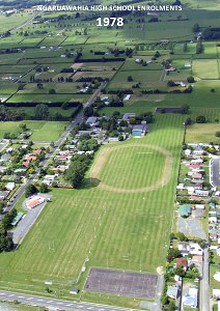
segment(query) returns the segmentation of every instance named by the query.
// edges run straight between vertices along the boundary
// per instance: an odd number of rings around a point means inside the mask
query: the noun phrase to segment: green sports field
[[[88,256],[87,268],[94,266],[108,267],[128,270],[156,272],[157,267],[164,266],[173,217],[175,188],[180,148],[183,138],[182,117],[174,115],[159,115],[150,132],[144,139],[133,139],[128,142],[117,144],[118,152],[111,151],[107,159],[107,165],[102,166],[100,156],[106,148],[115,149],[115,144],[102,148],[98,153],[91,169],[90,174],[100,179],[99,185],[89,182],[89,175],[84,188],[79,190],[53,190],[53,201],[47,205],[36,224],[31,230],[19,249],[15,252],[0,254],[0,286],[30,291],[45,292],[44,280],[52,280],[58,283],[55,287],[63,289],[63,297],[67,296],[69,287],[76,281],[84,261]],[[164,183],[154,189],[142,191],[137,187],[155,186],[156,182],[165,173],[164,162],[168,156],[170,165]],[[105,190],[104,184],[112,181],[114,175],[116,188],[122,187],[122,191]],[[121,174],[120,165],[125,178],[122,185],[120,178]],[[123,189],[133,189],[132,193],[127,192],[123,193]],[[139,174],[133,174],[136,168]],[[125,145],[128,149],[124,152]]]

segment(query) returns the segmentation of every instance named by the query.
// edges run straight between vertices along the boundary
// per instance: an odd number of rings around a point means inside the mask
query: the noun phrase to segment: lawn
[[[157,117],[150,133],[145,138],[137,140],[141,147],[133,148],[137,142],[135,138],[127,142],[118,144],[119,147],[128,145],[128,152],[123,154],[120,150],[118,157],[120,164],[124,169],[124,188],[134,187],[137,179],[140,187],[153,183],[151,175],[155,167],[155,181],[163,165],[163,158],[160,153],[154,151],[158,146],[171,153],[172,157],[172,166],[170,178],[163,186],[154,191],[130,193],[123,193],[105,190],[98,186],[91,186],[88,181],[82,190],[63,190],[57,189],[52,192],[53,196],[52,203],[48,204],[35,225],[31,230],[21,246],[15,253],[8,253],[0,254],[0,285],[18,289],[40,292],[45,292],[44,280],[54,280],[58,289],[63,288],[63,297],[68,295],[67,289],[76,281],[84,261],[88,256],[87,268],[95,266],[115,268],[129,270],[155,272],[158,266],[164,266],[169,236],[171,230],[173,214],[175,189],[180,150],[183,137],[182,116],[162,115]],[[100,178],[105,182],[111,180],[113,176],[122,174],[114,160],[101,170]],[[137,153],[152,151],[155,155],[141,153],[137,163]],[[138,176],[133,175],[133,165],[137,166]],[[101,151],[109,146],[102,148],[97,155],[97,160]],[[96,160],[90,171],[98,164]],[[118,175],[115,180],[120,184]],[[112,156],[117,157],[113,151]],[[145,154],[150,163],[146,161]],[[50,134],[54,131],[50,128]]]
[[[220,138],[217,138],[215,135],[216,132],[220,130],[220,128],[219,123],[209,123],[205,124],[195,124],[191,126],[188,127],[186,131],[186,143],[195,143],[200,142],[209,143],[211,142],[220,144]]]

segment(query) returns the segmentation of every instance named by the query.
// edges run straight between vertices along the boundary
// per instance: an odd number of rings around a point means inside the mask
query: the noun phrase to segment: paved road
[[[207,247],[204,251],[204,256],[203,273],[203,277],[200,283],[200,310],[203,311],[210,311],[210,304],[209,285],[209,257],[208,250]]]
[[[212,173],[211,171],[212,176],[212,180],[213,186],[217,187],[220,186],[220,158],[213,158],[212,163]]]
[[[83,106],[84,108],[89,106],[93,104],[95,101],[97,97],[105,87],[107,84],[107,82],[102,82],[101,85],[95,92],[88,100]]]
[[[130,311],[133,309],[129,309],[123,308],[110,306],[98,304],[95,304],[83,302],[77,303],[79,302],[61,300],[52,298],[23,294],[13,292],[5,291],[0,291],[0,300],[5,301],[14,301],[16,300],[23,304],[41,307],[45,307],[57,310],[72,310],[95,311]]]
[[[18,26],[14,27],[8,30],[11,32],[14,31],[14,32],[20,29],[25,26],[26,26],[31,23],[32,23],[32,22],[37,15],[39,15],[39,13],[35,13],[33,16]]]

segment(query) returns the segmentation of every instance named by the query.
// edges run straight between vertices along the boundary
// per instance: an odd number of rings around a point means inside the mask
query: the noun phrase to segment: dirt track
[[[98,187],[104,190],[117,193],[141,193],[153,191],[157,189],[166,185],[169,181],[171,177],[172,169],[173,158],[170,152],[165,149],[155,145],[151,145],[135,144],[129,145],[128,143],[128,145],[112,147],[107,147],[103,148],[96,159],[96,160],[90,172],[90,177],[98,179],[103,166],[105,163],[108,154],[116,150],[124,148],[133,147],[143,147],[150,148],[154,150],[156,150],[161,153],[165,156],[165,161],[162,175],[160,179],[153,184],[149,186],[136,189],[127,189],[110,186],[101,181],[100,182]]]

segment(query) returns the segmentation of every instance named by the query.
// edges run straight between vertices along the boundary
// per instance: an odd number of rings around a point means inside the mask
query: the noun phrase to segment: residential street
[[[204,260],[203,273],[203,277],[200,283],[200,310],[203,311],[208,311],[210,310],[210,306],[209,287],[209,255],[207,247],[204,251]]]

